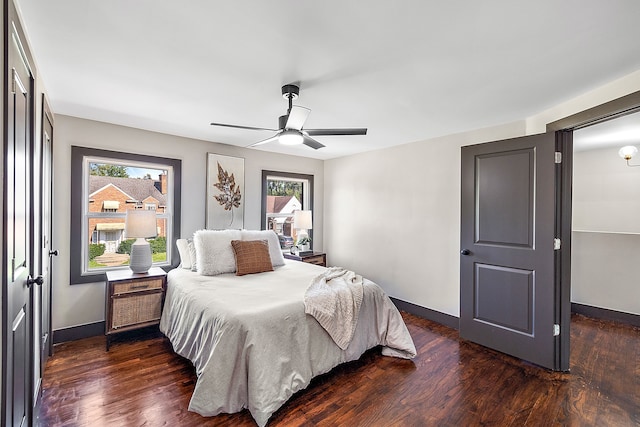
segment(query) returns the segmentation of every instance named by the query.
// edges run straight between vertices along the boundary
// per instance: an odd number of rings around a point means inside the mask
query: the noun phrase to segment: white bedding
[[[304,294],[312,279],[325,271],[324,267],[288,260],[284,266],[276,267],[275,271],[238,277],[233,274],[205,276],[183,269],[175,269],[169,272],[166,299],[159,329],[170,339],[175,352],[191,360],[195,367],[198,379],[188,409],[204,416],[238,412],[247,407],[258,425],[264,426],[272,414],[297,391],[306,387],[313,377],[327,372],[339,364],[356,359],[369,348],[382,344],[384,355],[413,359],[416,353],[412,339],[397,309],[379,286],[364,278],[364,296],[354,337],[346,349],[342,351],[315,319],[305,313],[303,300]]]

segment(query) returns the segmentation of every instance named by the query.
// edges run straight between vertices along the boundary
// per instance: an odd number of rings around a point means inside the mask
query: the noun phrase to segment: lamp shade
[[[307,230],[312,229],[312,211],[308,210],[300,210],[294,212],[294,228],[299,229],[303,229]]]
[[[626,160],[630,160],[638,151],[638,149],[634,146],[625,146],[620,149],[618,154],[624,159]]]
[[[155,237],[157,234],[156,211],[152,210],[130,210],[132,209],[126,211],[125,228],[125,234],[127,238],[146,238]]]

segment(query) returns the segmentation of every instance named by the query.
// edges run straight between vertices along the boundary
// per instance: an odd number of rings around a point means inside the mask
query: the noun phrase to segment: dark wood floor
[[[640,426],[640,328],[573,315],[571,328],[571,373],[553,373],[459,339],[457,331],[403,312],[419,354],[412,362],[381,356],[378,348],[368,352],[359,360],[339,367],[328,374],[315,379],[308,388],[294,395],[270,420],[269,426],[611,426]],[[104,351],[104,337],[96,337],[59,345],[46,367],[41,410],[38,416],[42,426],[255,426],[249,412],[206,418],[186,411],[196,377],[191,363],[173,353],[169,344],[162,337],[147,337],[115,342],[108,353]]]

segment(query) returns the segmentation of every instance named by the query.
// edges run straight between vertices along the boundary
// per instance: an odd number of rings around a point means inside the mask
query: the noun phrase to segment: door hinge
[[[560,250],[561,248],[561,239],[557,238],[554,238],[554,250]]]
[[[558,324],[554,324],[553,327],[553,336],[559,336],[560,334],[560,325]]]
[[[560,164],[562,161],[562,153],[560,152],[555,152],[555,162],[556,164]]]

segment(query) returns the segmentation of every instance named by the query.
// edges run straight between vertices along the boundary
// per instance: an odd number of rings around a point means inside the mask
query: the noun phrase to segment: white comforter
[[[169,272],[166,299],[159,329],[170,339],[175,352],[193,361],[198,379],[188,408],[206,417],[222,413],[235,413],[247,407],[258,425],[264,426],[272,414],[297,391],[306,387],[313,377],[327,372],[339,364],[356,359],[369,348],[382,344],[384,355],[413,359],[416,353],[412,339],[397,309],[379,286],[364,278],[364,295],[354,337],[346,349],[342,351],[313,317],[305,314],[303,296],[312,279],[325,271],[323,267],[295,261],[287,261],[285,265],[270,272],[239,277],[232,274],[205,276],[179,268]]]

